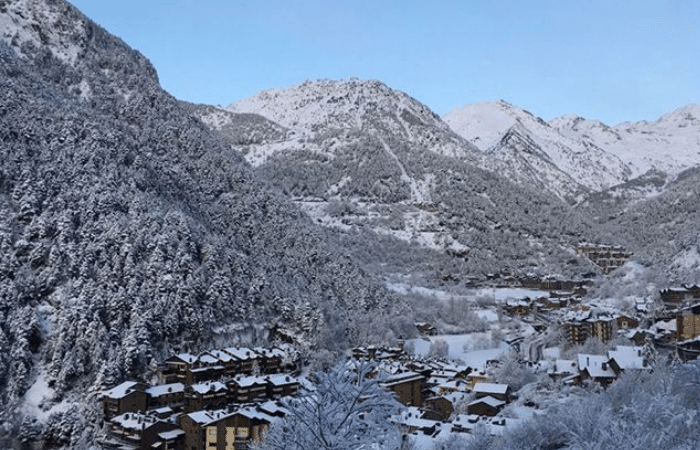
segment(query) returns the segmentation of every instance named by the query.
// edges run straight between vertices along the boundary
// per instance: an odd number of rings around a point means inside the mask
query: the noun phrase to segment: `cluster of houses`
[[[353,349],[354,360],[375,361],[381,387],[394,393],[399,402],[407,406],[402,414],[394,419],[404,434],[420,435],[432,437],[442,432],[452,432],[459,433],[470,432],[477,422],[497,415],[513,399],[510,387],[505,384],[493,383],[483,370],[435,359],[422,360],[406,355],[402,350],[402,342],[400,339],[398,348],[360,347]]]
[[[290,355],[292,348],[227,348],[222,350],[214,350],[195,355],[183,353],[170,357],[158,371],[159,384],[153,385],[128,380],[102,394],[104,418],[109,422],[107,434],[100,440],[102,448],[120,450],[152,449],[183,450],[216,449],[220,450],[246,448],[250,440],[260,440],[271,423],[284,415],[284,409],[277,401],[283,397],[297,394],[301,383],[293,374],[298,370],[298,360]]]

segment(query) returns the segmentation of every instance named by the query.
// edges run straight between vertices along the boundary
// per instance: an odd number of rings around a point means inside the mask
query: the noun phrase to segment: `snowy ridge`
[[[580,186],[596,191],[624,182],[630,177],[630,170],[618,157],[591,142],[583,142],[563,135],[543,120],[502,100],[491,103],[477,103],[449,113],[443,119],[456,132],[505,165],[513,177],[526,181],[529,177],[536,184],[543,183],[551,186],[552,191],[563,197],[570,196],[580,189],[571,189],[566,186]],[[519,169],[512,168],[514,158],[519,160]]]
[[[700,105],[691,104],[664,115],[655,121],[625,122],[611,127],[599,121],[586,119],[576,116],[562,116],[549,122],[560,134],[574,140],[601,148],[615,155],[629,167],[631,177],[636,177],[651,170],[663,171],[671,175],[675,175],[686,169],[697,165],[700,160]]]
[[[308,81],[299,86],[263,91],[251,97],[232,104],[227,109],[232,112],[259,114],[292,130],[303,136],[310,136],[327,129],[354,130],[380,130],[399,136],[407,141],[424,145],[427,150],[444,155],[459,158],[473,158],[477,149],[455,135],[443,121],[427,107],[404,93],[393,89],[376,80],[368,81],[351,79],[342,81],[326,80]]]

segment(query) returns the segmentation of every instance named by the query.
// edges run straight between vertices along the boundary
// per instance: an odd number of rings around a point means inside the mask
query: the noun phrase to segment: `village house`
[[[127,381],[103,393],[102,397],[103,401],[103,409],[105,418],[110,419],[128,412],[143,412],[147,410],[148,397],[146,390],[147,386],[142,383],[131,381]]]
[[[186,411],[191,412],[201,410],[205,408],[209,408],[214,409],[225,406],[228,400],[229,394],[227,386],[224,383],[211,381],[203,383],[195,384],[186,387],[185,391],[186,407]]]
[[[596,338],[602,342],[608,342],[614,335],[614,331],[618,322],[611,317],[602,315],[594,317],[591,311],[584,311],[572,312],[565,317],[562,327],[568,341],[573,345],[581,345],[591,338]]]
[[[380,384],[383,388],[391,390],[394,392],[399,402],[405,405],[410,405],[420,407],[423,405],[423,390],[426,378],[422,374],[415,372],[405,372],[388,377]]]
[[[606,386],[613,382],[618,377],[606,356],[599,355],[579,354],[577,360],[580,372],[580,381],[582,382],[589,379]]]
[[[229,347],[231,348],[225,348],[224,351],[234,357],[236,361],[236,366],[235,373],[252,375],[256,368],[259,372],[260,356],[254,350],[247,348]]]
[[[489,416],[491,417],[497,415],[500,410],[505,406],[506,402],[491,396],[485,396],[476,399],[468,404],[467,409],[468,414],[483,416]]]
[[[510,401],[511,388],[506,384],[479,382],[474,385],[473,392],[477,399],[484,397],[490,396],[496,399],[501,400],[506,403]]]
[[[250,441],[261,442],[270,424],[276,418],[252,407],[246,407],[236,410],[199,411],[187,414],[180,418],[180,427],[185,433],[185,450],[228,450],[248,448]]]
[[[682,309],[676,317],[677,338],[681,341],[690,340],[700,335],[700,304],[694,306]]]
[[[265,376],[267,387],[266,394],[269,399],[278,399],[282,397],[295,395],[299,392],[300,384],[296,378],[286,374],[272,374]]]
[[[437,329],[431,324],[427,322],[416,322],[415,325],[419,333],[423,336],[432,336],[437,335]]]
[[[556,381],[560,381],[565,384],[576,384],[580,379],[580,374],[577,361],[569,360],[557,359],[552,367],[548,372],[549,377]]]
[[[262,376],[258,376],[251,375],[247,376],[237,376],[227,382],[228,387],[231,394],[230,399],[237,403],[244,403],[260,401],[267,399],[267,389],[268,381]]]
[[[684,286],[665,289],[660,291],[660,298],[664,304],[666,306],[670,308],[677,308],[683,305],[687,301],[700,300],[700,287],[696,285],[691,286],[683,285]]]
[[[651,368],[644,356],[644,347],[628,346],[617,346],[615,350],[608,351],[609,363],[614,372],[618,375],[622,372],[636,370],[650,370]]]
[[[185,395],[185,384],[178,382],[177,383],[163,384],[149,387],[145,390],[148,395],[148,407],[152,409],[163,407],[169,407],[177,411],[183,410],[186,404]]]
[[[110,427],[107,435],[100,440],[103,447],[111,449],[150,450],[164,447],[163,438],[159,437],[159,433],[178,430],[177,424],[161,420],[148,414],[130,412],[114,417],[110,422]],[[173,441],[177,438],[173,435]]]
[[[165,369],[159,372],[160,383],[173,383],[178,381],[182,383],[191,384],[192,382],[190,371],[194,366],[198,358],[194,355],[187,353],[181,353],[167,359],[165,362]]]

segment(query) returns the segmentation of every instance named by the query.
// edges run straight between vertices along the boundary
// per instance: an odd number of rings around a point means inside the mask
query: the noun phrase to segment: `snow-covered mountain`
[[[301,85],[282,89],[267,90],[230,105],[227,109],[232,112],[259,114],[292,130],[302,137],[330,129],[371,133],[383,133],[395,135],[403,140],[424,146],[427,151],[460,159],[473,159],[476,149],[455,135],[441,119],[427,107],[403,92],[395,90],[376,80],[368,81],[351,79],[342,81],[328,80],[310,80]]]
[[[567,137],[541,119],[504,101],[500,100],[492,103],[478,103],[450,112],[443,119],[453,130],[488,154],[504,168],[510,177],[544,185],[568,198],[584,190],[598,191],[625,181],[630,177],[631,171],[617,156],[591,142],[583,141]]]
[[[237,115],[237,125],[229,129],[245,139],[225,141],[192,115],[191,109],[162,90],[152,63],[62,0],[8,0],[0,2],[0,281],[0,448],[25,448],[88,448],[103,416],[95,394],[128,378],[148,381],[154,365],[177,351],[200,351],[219,344],[264,344],[274,330],[281,330],[311,352],[328,345],[343,348],[371,335],[373,321],[397,316],[402,304],[378,278],[367,272],[301,210],[262,181],[239,153],[230,151],[231,144],[264,143],[287,135],[286,129],[259,116]],[[213,125],[224,121],[227,115],[204,109]]]
[[[590,120],[571,115],[553,119],[549,124],[562,135],[582,143],[599,147],[616,156],[626,164],[630,171],[630,177],[635,177],[651,170],[665,172],[672,176],[676,175],[682,171],[700,164],[700,105],[691,104],[661,116],[657,121],[625,122],[612,127],[595,120]]]
[[[255,167],[257,173],[295,201],[318,222],[340,231],[364,230],[375,236],[388,236],[412,245],[459,257],[462,270],[490,271],[533,257],[531,245],[542,246],[542,241],[550,241],[561,259],[571,255],[562,243],[587,230],[580,217],[569,217],[565,223],[544,221],[543,217],[565,217],[567,206],[560,195],[552,195],[552,181],[535,183],[518,176],[508,177],[508,165],[493,158],[453,132],[439,117],[418,101],[377,81],[353,80],[340,81],[318,80],[280,90],[266,91],[231,105],[226,112],[238,114],[258,114],[290,130],[285,138],[277,141],[233,146]],[[572,192],[569,181],[560,183],[563,191]],[[385,260],[379,266],[396,266]],[[367,234],[364,239],[367,243],[375,238]],[[422,256],[426,261],[436,256]],[[202,120],[207,121],[209,116],[202,114]]]

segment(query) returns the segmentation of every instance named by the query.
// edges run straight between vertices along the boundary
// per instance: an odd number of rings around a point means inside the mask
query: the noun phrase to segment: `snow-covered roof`
[[[267,348],[257,347],[253,349],[255,352],[268,358],[282,358],[284,355],[284,351],[278,348]]]
[[[185,386],[181,383],[177,382],[177,383],[164,384],[150,387],[145,391],[152,397],[158,397],[163,395],[175,393],[184,392]]]
[[[277,402],[270,400],[263,403],[258,404],[258,409],[270,415],[274,415],[278,414],[285,415],[288,413],[288,410]]]
[[[219,363],[219,359],[210,354],[206,353],[205,353],[201,355],[200,355],[198,359],[200,363],[205,364],[211,365]]]
[[[233,382],[237,385],[241,387],[249,387],[257,384],[260,385],[266,385],[267,383],[265,377],[252,375],[250,376],[242,376],[234,378]]]
[[[134,390],[141,384],[133,381],[126,381],[108,390],[103,393],[104,396],[115,399],[121,399]]]
[[[226,385],[217,381],[213,381],[215,382],[210,382],[195,384],[191,386],[194,391],[201,394],[204,394],[212,392],[218,392],[227,390]]]
[[[219,420],[232,414],[225,410],[221,410],[211,411],[201,410],[203,411],[198,411],[187,414],[193,421],[201,425],[205,425]]]
[[[175,439],[180,436],[186,434],[184,430],[178,429],[173,429],[175,430],[165,431],[157,434],[162,439],[167,440],[171,440]]]
[[[298,383],[297,379],[287,374],[273,374],[265,376],[265,379],[270,383],[276,386],[281,386],[286,385],[292,383]]]
[[[480,398],[473,401],[468,404],[468,406],[471,406],[483,403],[495,408],[503,406],[506,402],[502,400],[500,400],[490,396],[486,396],[481,398]]]
[[[473,392],[492,394],[506,394],[509,388],[508,384],[489,383],[483,382],[478,382],[474,385]]]
[[[189,353],[181,353],[177,355],[176,355],[168,360],[178,359],[188,364],[192,364],[196,362],[198,358],[196,356]]]
[[[644,363],[643,351],[643,347],[627,346],[618,346],[616,350],[612,350],[608,352],[609,359],[614,359],[620,368],[624,370],[647,369]]]
[[[253,349],[242,347],[243,348],[234,347],[230,347],[223,350],[238,359],[242,361],[259,358],[259,356]]]
[[[381,385],[386,387],[390,387],[392,386],[409,382],[424,380],[425,378],[424,376],[416,372],[409,371],[409,372],[400,373],[389,377],[382,381]]]
[[[152,416],[139,413],[130,412],[114,417],[111,421],[112,423],[117,425],[124,429],[135,430],[142,430],[148,428],[160,420]]]
[[[578,364],[581,371],[586,370],[592,378],[614,378],[617,376],[608,363],[608,357],[601,355],[579,354],[578,357]]]
[[[222,350],[213,350],[208,352],[210,354],[221,362],[224,363],[229,362],[233,360],[233,356],[226,352]]]
[[[576,361],[572,360],[557,359],[554,366],[551,371],[551,373],[560,374],[571,374],[578,373],[579,371],[578,363]]]

